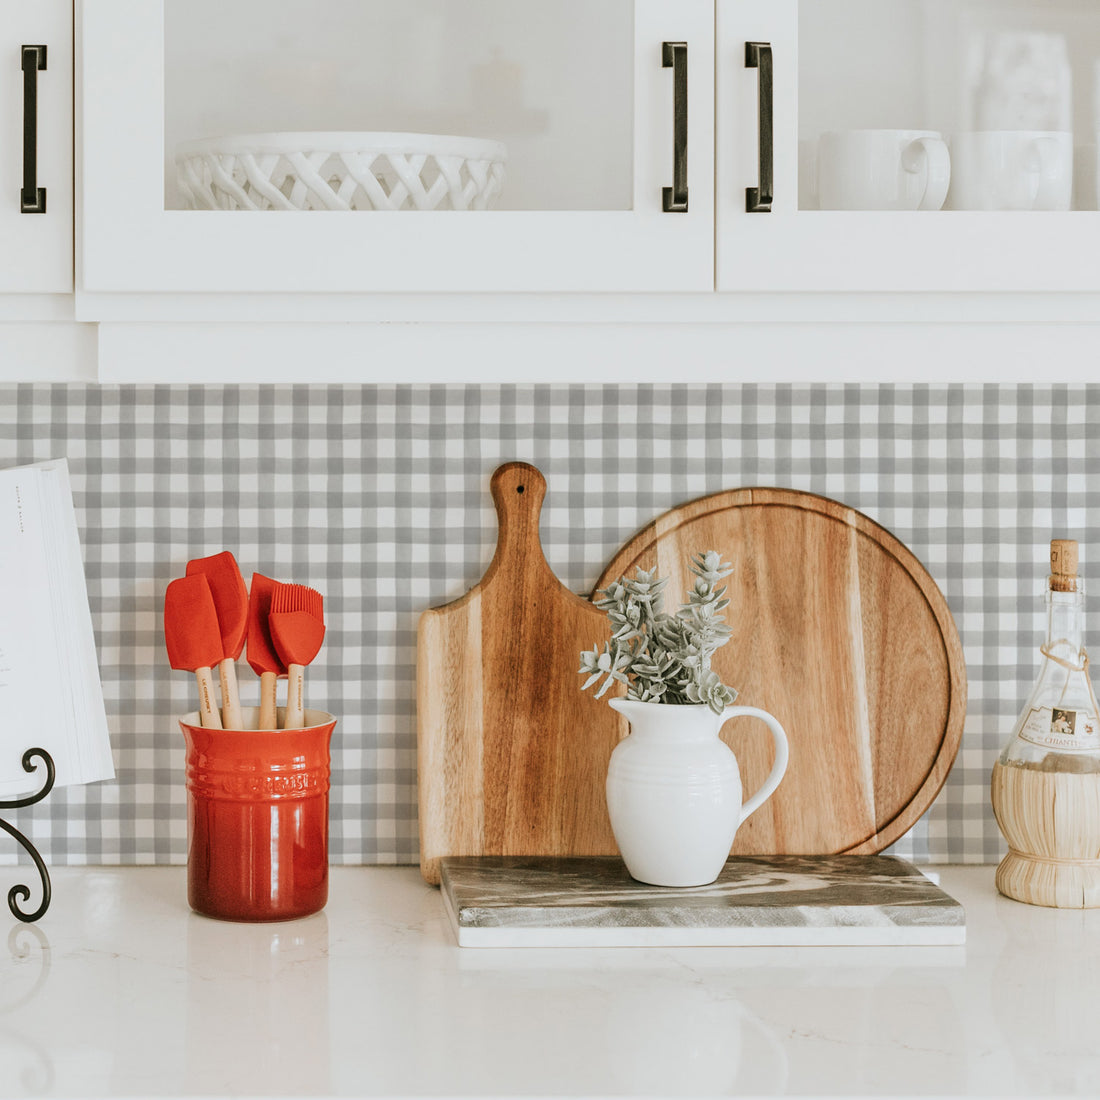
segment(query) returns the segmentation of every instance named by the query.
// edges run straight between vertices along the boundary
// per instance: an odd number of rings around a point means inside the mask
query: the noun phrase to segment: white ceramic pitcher
[[[606,784],[608,808],[614,835],[629,874],[638,881],[657,886],[688,887],[709,884],[717,878],[729,854],[738,826],[774,792],[786,771],[789,745],[783,728],[771,714],[755,707],[729,706],[719,715],[706,705],[661,704],[617,698],[609,704],[629,720],[632,732],[613,749]],[[742,716],[756,717],[769,725],[775,744],[775,762],[760,790],[742,804],[742,785],[735,755],[718,735],[726,720]]]

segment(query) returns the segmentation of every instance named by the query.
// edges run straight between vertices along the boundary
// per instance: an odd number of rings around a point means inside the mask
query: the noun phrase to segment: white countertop
[[[1100,1093],[1100,913],[1029,908],[996,895],[992,867],[940,867],[941,885],[967,908],[967,944],[957,947],[459,949],[447,924],[437,889],[424,884],[415,868],[332,868],[328,909],[302,921],[271,925],[226,924],[192,914],[186,905],[184,868],[54,868],[52,908],[37,926],[20,925],[2,908],[11,930],[0,956],[0,1097],[331,1096],[1030,1095]],[[33,868],[0,867],[0,898],[15,881],[36,885]]]

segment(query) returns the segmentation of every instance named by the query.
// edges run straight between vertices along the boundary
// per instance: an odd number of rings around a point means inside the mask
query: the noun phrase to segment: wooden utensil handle
[[[302,728],[304,724],[304,667],[301,665],[289,664],[288,671],[287,704],[284,728],[289,729]]]
[[[234,729],[241,729],[243,721],[241,711],[235,661],[231,658],[225,658],[219,664],[219,670],[222,705],[222,717],[225,728]]]
[[[214,686],[212,672],[209,666],[195,670],[199,693],[199,709],[201,726],[219,729],[223,728],[221,717],[214,701]]]
[[[258,723],[258,729],[273,730],[277,728],[277,672],[265,672],[260,674],[260,707]]]

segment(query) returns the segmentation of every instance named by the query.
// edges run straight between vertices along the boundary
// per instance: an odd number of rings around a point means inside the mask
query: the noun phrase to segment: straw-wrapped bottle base
[[[991,780],[992,801],[997,822],[1011,849],[996,871],[996,886],[1003,895],[1026,903],[1061,908],[1100,908],[1100,772],[1075,773],[1044,771],[1034,766],[996,763]]]

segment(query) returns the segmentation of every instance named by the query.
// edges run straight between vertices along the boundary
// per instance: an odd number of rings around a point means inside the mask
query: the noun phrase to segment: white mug
[[[1073,185],[1073,134],[1059,131],[992,130],[962,133],[954,136],[951,143],[952,177],[946,208],[956,210],[1070,210]]]
[[[939,210],[942,206],[950,183],[951,163],[947,146],[938,132],[913,130],[849,130],[824,133],[820,136],[817,179],[820,208],[826,210]]]

